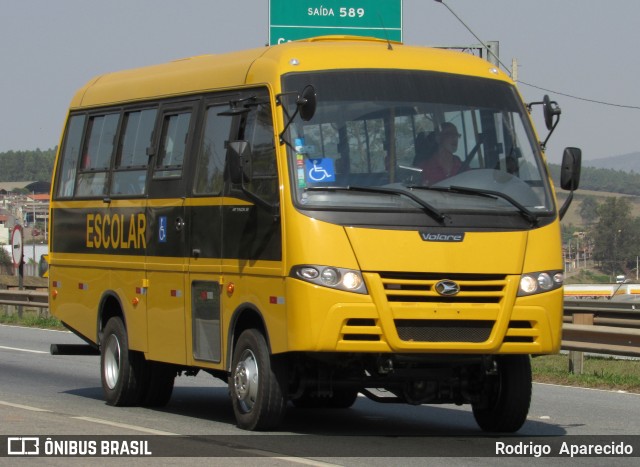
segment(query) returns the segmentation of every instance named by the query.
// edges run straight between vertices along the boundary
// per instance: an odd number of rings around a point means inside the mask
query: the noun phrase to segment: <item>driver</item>
[[[457,150],[460,136],[455,125],[449,122],[445,122],[440,125],[439,131],[435,135],[437,148],[422,161],[418,166],[422,171],[422,180],[427,185],[431,185],[456,174],[461,170],[462,162],[459,157],[454,154]]]

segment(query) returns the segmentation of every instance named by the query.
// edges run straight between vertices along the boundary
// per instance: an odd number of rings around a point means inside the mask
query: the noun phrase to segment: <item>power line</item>
[[[581,97],[561,92],[548,89],[519,80],[518,83],[551,93],[564,96],[570,98],[587,102],[615,107],[640,110],[640,106],[619,104]],[[473,31],[443,0],[434,0],[438,3],[440,3],[446,7],[450,12],[480,43],[488,52],[489,54],[493,55],[499,64],[512,76],[512,72],[499,58]]]
[[[610,106],[615,107],[633,109],[640,110],[640,106],[628,105],[612,103],[609,102],[592,99],[577,96],[545,88],[519,80],[518,79],[518,84],[522,84],[531,87],[554,94],[561,95],[570,98],[587,102]]]

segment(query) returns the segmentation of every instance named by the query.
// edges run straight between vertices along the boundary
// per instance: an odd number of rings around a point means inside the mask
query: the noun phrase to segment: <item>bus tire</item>
[[[163,407],[168,404],[171,398],[173,390],[176,374],[176,370],[170,365],[158,362],[147,362],[148,376],[147,388],[142,401],[142,405],[146,407]]]
[[[121,318],[114,317],[109,320],[104,328],[101,346],[101,380],[107,404],[115,406],[131,406],[139,404],[146,388],[146,362],[143,354],[129,350],[127,333]]]
[[[531,363],[528,355],[504,355],[497,359],[498,374],[494,377],[495,381],[489,386],[487,397],[482,404],[472,404],[474,418],[482,430],[489,432],[515,432],[519,430],[526,420],[529,411],[532,389],[532,382]]]
[[[283,376],[282,365],[278,360],[270,355],[264,336],[257,329],[249,329],[242,332],[235,346],[229,385],[233,408],[238,427],[247,430],[265,430],[277,427],[280,423],[284,415],[286,407],[286,397],[285,384],[286,380]]]

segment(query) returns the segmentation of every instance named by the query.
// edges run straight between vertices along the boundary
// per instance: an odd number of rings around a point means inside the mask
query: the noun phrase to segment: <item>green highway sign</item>
[[[269,11],[269,44],[273,45],[290,41],[325,35],[347,35],[368,36],[402,42],[402,0],[330,0],[326,1],[314,0],[270,0]]]

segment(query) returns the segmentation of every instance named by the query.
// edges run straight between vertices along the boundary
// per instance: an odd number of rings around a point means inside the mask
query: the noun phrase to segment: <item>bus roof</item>
[[[447,50],[391,43],[379,39],[350,36],[323,36],[274,46],[216,55],[205,55],[186,58],[163,64],[105,74],[93,79],[77,92],[71,103],[71,110],[75,109],[151,99],[270,82],[279,90],[279,76],[286,73],[319,70],[365,68],[371,69],[380,68],[426,70],[491,78],[509,81],[508,76],[489,63],[470,54]]]

